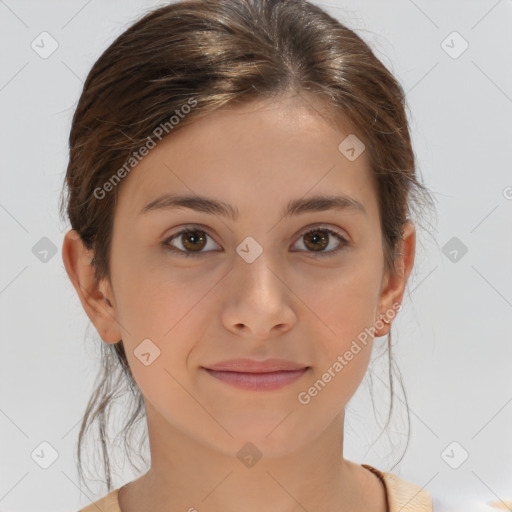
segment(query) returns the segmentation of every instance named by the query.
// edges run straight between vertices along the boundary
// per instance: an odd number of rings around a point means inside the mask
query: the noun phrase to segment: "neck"
[[[286,512],[303,512],[307,510],[317,510],[345,512],[364,509],[361,492],[369,481],[378,486],[370,472],[358,465],[343,459],[343,433],[344,411],[336,417],[320,437],[305,445],[271,458],[264,455],[257,461],[256,448],[248,444],[239,456],[221,452],[214,446],[206,446],[176,429],[169,432],[169,425],[147,403],[148,428],[151,452],[151,468],[146,474],[122,489],[118,498],[122,512],[131,512],[139,509],[163,512],[177,510],[237,511],[258,512],[271,509]],[[375,500],[370,504],[375,508]]]

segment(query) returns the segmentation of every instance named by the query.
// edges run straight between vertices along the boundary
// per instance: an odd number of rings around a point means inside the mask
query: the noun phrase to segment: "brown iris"
[[[197,230],[192,230],[182,233],[182,243],[186,250],[192,250],[194,253],[196,248],[200,252],[206,243],[206,238],[203,231]],[[191,241],[192,246],[187,242]],[[199,244],[204,244],[200,246],[196,245],[199,243]]]
[[[324,249],[328,244],[328,236],[323,231],[319,230],[317,231],[311,231],[304,235],[305,245],[309,248],[309,241],[311,240],[313,244],[317,244],[321,241],[321,248],[313,247],[312,250],[316,251],[320,251]]]

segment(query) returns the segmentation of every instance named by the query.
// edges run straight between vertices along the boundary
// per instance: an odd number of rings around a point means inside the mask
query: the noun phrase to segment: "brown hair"
[[[193,99],[195,106],[179,119],[174,131],[228,103],[299,93],[304,98],[321,98],[334,118],[345,115],[365,143],[377,189],[386,269],[393,272],[397,244],[402,240],[402,229],[412,209],[433,204],[428,191],[417,179],[405,107],[405,95],[400,84],[358,35],[315,5],[303,0],[185,0],[171,3],[145,14],[118,37],[102,54],[89,72],[73,118],[69,140],[70,154],[65,181],[67,196],[60,204],[61,216],[66,206],[72,228],[78,232],[85,246],[94,252],[93,263],[97,279],[110,278],[110,246],[117,195],[122,182],[100,200],[95,193],[145,144],[155,129]],[[132,377],[121,339],[117,344],[101,343],[102,369],[96,389],[89,401],[82,421],[77,448],[80,475],[83,479],[81,456],[84,435],[97,420],[108,490],[112,489],[109,457],[105,435],[110,409],[123,383],[129,385],[132,413],[122,429],[126,452],[129,431],[145,416],[143,396]],[[393,408],[393,383],[390,333],[387,339],[391,401],[386,428]]]

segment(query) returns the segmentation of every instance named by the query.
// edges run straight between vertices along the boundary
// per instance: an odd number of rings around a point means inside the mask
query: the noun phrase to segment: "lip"
[[[289,361],[278,359],[270,359],[263,361],[258,361],[247,359],[238,359],[225,361],[203,368],[211,376],[219,380],[236,387],[249,390],[274,390],[279,389],[295,381],[304,375],[311,367]]]
[[[259,361],[245,358],[246,359],[235,359],[223,361],[204,368],[211,370],[246,373],[264,373],[301,370],[309,367],[306,365],[282,359],[268,359],[263,361]]]
[[[248,373],[228,371],[213,370],[206,368],[204,369],[213,377],[219,380],[236,387],[248,390],[274,390],[279,389],[297,380],[307,372],[309,368],[303,368],[299,370],[294,370],[270,372],[258,373],[252,372]]]

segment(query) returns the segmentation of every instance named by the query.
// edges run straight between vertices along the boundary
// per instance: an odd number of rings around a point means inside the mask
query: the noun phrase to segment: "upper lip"
[[[262,361],[258,361],[249,359],[239,359],[227,360],[205,367],[207,369],[222,371],[227,371],[245,373],[266,373],[280,371],[290,371],[303,369],[308,367],[306,365],[286,360],[273,358]]]

